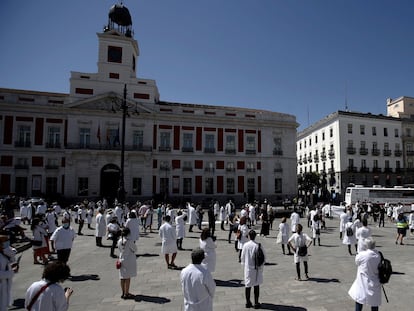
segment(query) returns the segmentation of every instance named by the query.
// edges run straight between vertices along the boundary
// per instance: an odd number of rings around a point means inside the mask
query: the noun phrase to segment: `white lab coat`
[[[106,233],[106,227],[107,227],[105,218],[102,213],[98,213],[96,217],[95,236],[98,237],[104,237]]]
[[[282,239],[281,244],[286,244],[288,243],[289,235],[289,230],[290,228],[288,223],[286,222],[284,223],[280,223],[279,226],[279,232],[281,233]]]
[[[125,227],[130,229],[129,239],[133,241],[135,241],[139,240],[140,234],[139,227],[140,223],[138,218],[129,218],[126,220]]]
[[[339,217],[340,221],[339,228],[339,232],[344,232],[345,226],[345,225],[347,222],[348,217],[349,217],[347,213],[343,212],[342,212]]]
[[[215,270],[216,262],[216,250],[217,246],[211,237],[209,237],[205,240],[199,239],[199,244],[200,248],[204,250],[205,255],[204,259],[202,263],[212,274]]]
[[[168,222],[164,222],[162,226],[160,227],[159,232],[159,237],[160,235],[162,241],[161,252],[163,254],[170,254],[177,253],[176,234],[175,228],[169,223]]]
[[[180,239],[185,237],[185,223],[184,219],[186,215],[184,212],[182,215],[178,216],[175,218],[176,228],[176,233],[177,239]]]
[[[197,222],[197,214],[195,209],[192,205],[188,204],[187,206],[188,210],[188,223],[191,225],[195,225]]]
[[[293,212],[290,217],[291,223],[291,228],[292,232],[296,232],[296,225],[300,223],[300,217],[298,213],[294,212]]]
[[[249,230],[246,224],[243,224],[238,226],[238,231],[239,229],[241,233],[241,237],[238,241],[238,249],[241,250],[246,242],[248,242],[248,237],[247,237]]]
[[[343,242],[341,243],[348,245],[353,245],[357,244],[356,233],[356,228],[353,222],[347,222],[344,227]],[[352,228],[353,232],[353,235],[351,236],[347,236],[346,231],[348,228]]]
[[[54,311],[65,311],[68,309],[68,305],[65,296],[64,290],[59,284],[53,283],[45,289],[43,293],[37,298],[36,302],[32,305],[31,311],[47,310]],[[32,299],[41,288],[46,284],[46,280],[42,280],[33,283],[26,292],[25,303],[26,308],[30,303]]]
[[[255,266],[255,253],[257,250],[259,244],[254,241],[250,240],[244,244],[241,255],[241,263],[244,267],[244,277],[245,287],[250,287],[257,286],[263,283],[263,270],[264,264],[256,269]],[[265,256],[265,263],[266,261],[266,254],[262,245],[262,249]]]
[[[357,272],[356,278],[348,292],[352,299],[357,302],[364,305],[375,306],[381,306],[381,286],[378,275],[378,265],[381,259],[380,256],[376,250],[364,250],[357,254],[355,258],[355,262],[358,267]]]
[[[363,245],[362,241],[363,239],[371,237],[371,229],[368,227],[363,226],[361,227],[356,229],[356,237],[358,241],[357,252],[364,250],[362,246]]]
[[[197,264],[190,264],[181,271],[180,277],[184,299],[184,311],[213,311],[213,300],[215,292],[216,285],[214,280],[210,272],[205,268],[201,265]]]
[[[295,233],[289,238],[288,242],[293,242],[294,246],[296,250],[294,254],[294,263],[300,263],[298,262],[308,261],[308,255],[302,256],[298,256],[299,247],[302,246],[308,245],[308,242],[313,240],[307,235],[308,234],[301,232],[303,233],[297,234],[299,233]]]
[[[119,258],[121,262],[121,267],[119,270],[119,275],[120,279],[128,279],[132,277],[137,277],[137,268],[136,255],[137,247],[135,243],[127,237],[128,238],[119,238],[117,245],[120,253]]]
[[[3,250],[3,251],[7,256],[0,254],[0,310],[7,310],[12,303],[12,297],[11,292],[14,273],[12,269],[10,264],[15,261],[15,255],[16,251],[13,247],[9,247]]]

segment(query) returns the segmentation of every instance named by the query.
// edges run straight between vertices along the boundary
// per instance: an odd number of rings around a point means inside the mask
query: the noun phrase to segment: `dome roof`
[[[121,26],[130,26],[132,25],[132,21],[131,16],[128,9],[122,4],[115,4],[110,8],[108,16],[111,21]]]

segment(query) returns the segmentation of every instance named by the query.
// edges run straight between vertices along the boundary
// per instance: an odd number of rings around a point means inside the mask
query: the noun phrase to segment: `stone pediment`
[[[123,95],[113,92],[108,92],[106,93],[78,100],[65,104],[65,108],[73,109],[86,110],[100,110],[111,111],[116,112],[121,110],[123,99]],[[126,103],[128,107],[128,111],[135,113],[153,113],[155,110],[150,109],[144,104],[134,100],[127,98]]]

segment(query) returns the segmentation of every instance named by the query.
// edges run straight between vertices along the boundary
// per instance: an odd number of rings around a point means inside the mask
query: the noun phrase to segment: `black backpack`
[[[381,255],[381,260],[378,266],[378,271],[379,279],[381,284],[385,284],[388,283],[392,273],[393,273],[392,268],[391,261],[387,259],[385,259],[382,253],[382,252],[379,251],[380,257]]]
[[[261,245],[259,242],[257,250],[255,253],[255,267],[256,269],[263,265],[265,262],[265,258],[264,253],[261,247]]]
[[[352,227],[348,227],[346,230],[346,234],[348,237],[353,236],[353,231]]]

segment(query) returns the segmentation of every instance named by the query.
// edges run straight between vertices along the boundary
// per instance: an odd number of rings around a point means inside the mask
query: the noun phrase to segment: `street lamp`
[[[125,191],[124,176],[124,172],[125,150],[125,134],[126,118],[128,107],[126,102],[127,88],[126,83],[124,86],[123,99],[121,107],[122,111],[122,117],[121,150],[121,167],[119,183],[118,196],[118,202],[123,203],[124,203],[125,199],[126,192]]]

